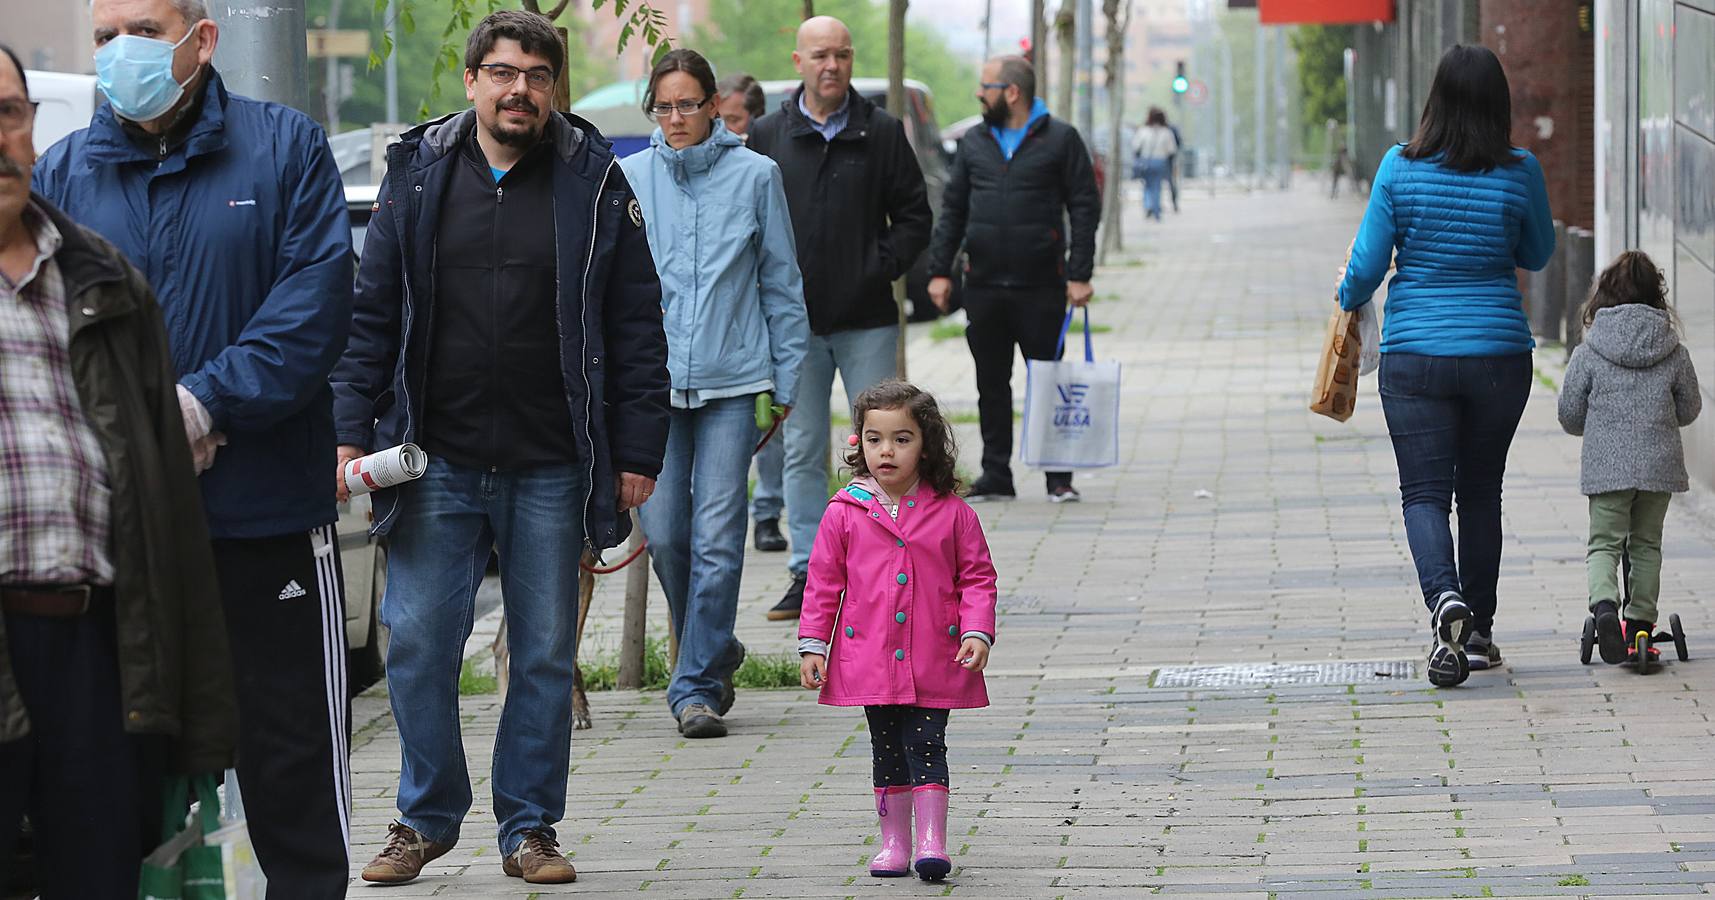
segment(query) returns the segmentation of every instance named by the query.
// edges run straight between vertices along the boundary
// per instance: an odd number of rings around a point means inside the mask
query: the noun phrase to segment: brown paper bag
[[[1330,318],[1326,337],[1314,382],[1309,407],[1310,411],[1344,422],[1352,416],[1355,406],[1359,368],[1360,339],[1356,312],[1337,310]]]

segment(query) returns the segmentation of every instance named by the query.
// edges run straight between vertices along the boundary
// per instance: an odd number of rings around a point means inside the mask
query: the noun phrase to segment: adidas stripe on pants
[[[222,539],[213,542],[235,668],[240,719],[237,769],[250,835],[267,879],[269,898],[344,898],[348,882],[351,796],[349,765],[350,722],[344,629],[343,583],[334,525],[309,532],[264,539]]]

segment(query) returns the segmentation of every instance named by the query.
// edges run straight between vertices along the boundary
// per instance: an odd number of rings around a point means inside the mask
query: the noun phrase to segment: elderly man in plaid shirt
[[[159,784],[147,776],[170,766],[184,772],[214,772],[231,764],[236,743],[236,708],[221,604],[191,456],[179,410],[161,313],[143,279],[110,244],[72,222],[30,190],[34,111],[22,68],[11,51],[0,46],[0,890],[5,885],[19,822],[27,812],[36,830],[37,887],[45,898],[135,897],[141,856],[158,841]]]

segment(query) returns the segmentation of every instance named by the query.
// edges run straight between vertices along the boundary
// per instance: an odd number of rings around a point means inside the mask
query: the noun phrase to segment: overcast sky
[[[908,15],[913,22],[933,26],[943,33],[952,47],[973,60],[981,59],[983,48],[982,18],[985,10],[985,0],[916,0],[909,8]],[[993,10],[992,37],[994,53],[1017,50],[1019,39],[1028,36],[1031,0],[992,0]],[[1059,6],[1059,0],[1046,0],[1050,19]]]

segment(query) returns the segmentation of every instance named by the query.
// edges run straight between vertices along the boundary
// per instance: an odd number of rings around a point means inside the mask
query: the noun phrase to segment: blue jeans
[[[1490,635],[1497,604],[1496,590],[1501,554],[1501,492],[1508,451],[1528,397],[1533,370],[1530,353],[1496,357],[1438,357],[1384,353],[1379,374],[1381,399],[1398,466],[1406,531],[1425,601],[1430,608],[1444,591],[1458,591],[1473,611],[1475,631]],[[1457,558],[1449,518],[1455,497],[1458,505]]]
[[[397,803],[401,821],[435,843],[453,843],[473,800],[460,729],[459,682],[464,644],[472,630],[475,594],[484,576],[491,549],[498,550],[510,654],[509,687],[496,734],[492,768],[492,792],[502,854],[512,853],[526,829],[551,829],[564,815],[570,751],[582,517],[588,477],[583,465],[549,466],[506,472],[464,468],[432,456],[425,476],[398,489],[400,509],[389,539],[388,582],[380,618],[392,631],[387,661],[388,689],[401,744],[402,766]]]
[[[848,399],[847,413],[841,417],[841,426],[850,427],[849,411],[859,393],[896,375],[897,326],[890,326],[810,336],[799,380],[796,405],[785,426],[785,460],[784,477],[791,548],[789,568],[794,574],[806,573],[813,543],[829,498],[829,433],[831,426],[830,398],[835,370],[839,371]]]
[[[1171,166],[1167,159],[1151,159],[1144,162],[1143,170],[1144,192],[1144,209],[1147,218],[1152,216],[1157,219],[1162,218],[1161,189],[1164,181],[1170,177]]]
[[[675,716],[689,703],[698,702],[716,709],[724,682],[742,661],[742,646],[734,635],[745,539],[746,488],[751,452],[759,438],[754,419],[755,394],[712,401],[697,409],[672,409],[663,467],[651,498],[638,510],[649,541],[653,566],[667,599],[679,648],[667,699]]]
[[[785,506],[783,476],[784,454],[784,423],[775,434],[754,457],[756,481],[750,504],[750,514],[753,521],[759,522],[780,519]]]

